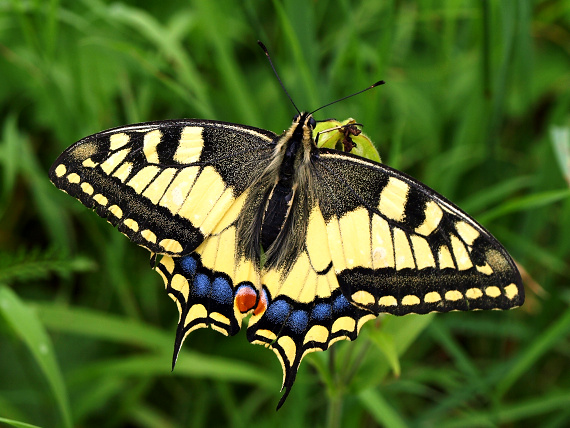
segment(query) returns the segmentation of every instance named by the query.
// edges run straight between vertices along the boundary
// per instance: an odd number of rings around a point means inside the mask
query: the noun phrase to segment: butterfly
[[[311,113],[301,112],[281,135],[254,127],[218,121],[192,119],[149,122],[110,129],[79,140],[60,155],[49,170],[50,181],[107,220],[133,242],[151,251],[151,265],[163,278],[167,294],[176,302],[180,316],[176,333],[173,368],[182,345],[190,331],[209,327],[227,336],[235,335],[248,315],[247,340],[273,350],[283,367],[283,394],[277,408],[283,404],[290,391],[303,357],[310,352],[325,351],[336,341],[356,339],[363,324],[383,313],[398,315],[485,309],[509,309],[524,303],[524,291],[517,267],[503,246],[470,216],[426,185],[387,165],[346,152],[317,146],[313,135],[317,123]],[[341,127],[343,147],[350,150],[357,131]]]

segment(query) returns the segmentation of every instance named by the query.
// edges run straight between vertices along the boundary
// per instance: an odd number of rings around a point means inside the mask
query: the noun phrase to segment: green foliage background
[[[430,0],[344,0],[204,1],[2,0],[0,10],[0,421],[14,426],[199,427],[364,426],[417,427],[526,426],[561,427],[570,425],[570,198],[570,1]],[[210,331],[197,331],[188,338],[174,373],[169,370],[177,316],[175,306],[162,290],[162,279],[148,268],[148,253],[130,242],[93,213],[49,184],[46,171],[59,153],[78,139],[106,128],[140,121],[192,117],[232,121],[279,131],[289,126],[293,111],[256,43],[258,38],[266,43],[284,82],[299,107],[310,110],[383,79],[388,84],[320,111],[317,119],[355,117],[376,144],[384,162],[413,175],[457,203],[488,227],[521,265],[528,296],[524,307],[511,311],[380,318],[367,324],[357,342],[336,344],[331,351],[307,356],[286,405],[276,413],[282,371],[271,351],[248,343],[243,333],[229,339]]]

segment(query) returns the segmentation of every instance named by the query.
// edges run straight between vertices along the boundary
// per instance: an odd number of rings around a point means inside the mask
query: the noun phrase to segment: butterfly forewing
[[[152,122],[112,129],[84,138],[65,151],[56,161],[50,171],[50,177],[56,186],[77,198],[85,205],[96,210],[99,215],[106,218],[133,241],[155,253],[179,256],[190,253],[206,238],[243,192],[251,186],[269,158],[272,148],[273,133],[253,128],[212,121],[188,120]]]
[[[389,167],[347,154],[322,150],[314,168],[319,177],[316,192],[321,195],[319,202],[325,221],[331,254],[336,275],[343,293],[351,303],[378,313],[385,312],[401,315],[408,313],[446,312],[452,310],[493,309],[506,309],[520,305],[524,300],[524,291],[519,273],[510,256],[497,240],[465,213],[440,195],[408,176]]]

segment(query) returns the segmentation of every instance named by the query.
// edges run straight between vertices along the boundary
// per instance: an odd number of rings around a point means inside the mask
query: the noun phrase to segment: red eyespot
[[[244,285],[237,290],[235,299],[238,310],[243,313],[246,313],[250,311],[255,308],[258,299],[256,290],[250,286]]]
[[[248,285],[241,285],[238,289],[235,295],[235,302],[239,311],[242,313],[246,313],[253,310],[254,315],[258,315],[263,313],[267,307],[267,296],[265,291],[262,291],[260,297],[258,297],[258,292],[252,286]]]

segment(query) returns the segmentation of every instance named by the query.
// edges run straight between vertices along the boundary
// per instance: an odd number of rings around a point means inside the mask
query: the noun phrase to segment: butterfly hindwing
[[[283,368],[283,386],[285,393],[279,403],[278,408],[283,404],[294,382],[298,368],[303,358],[307,353],[326,350],[334,343],[340,340],[355,340],[362,325],[376,316],[369,310],[357,307],[351,304],[342,293],[333,268],[322,216],[319,209],[316,205],[310,215],[304,249],[288,269],[272,268],[262,271],[263,295],[267,302],[265,312],[251,318],[247,333],[249,342],[263,345],[273,350],[277,356]]]
[[[177,257],[163,256],[155,269],[163,278],[167,292],[177,305],[180,316],[176,334],[173,359],[173,368],[182,345],[188,334],[197,329],[209,327],[227,336],[235,335],[240,329],[243,318],[256,307],[259,299],[257,290],[254,284],[258,282],[256,269],[244,261],[244,266],[239,266],[233,271],[231,276],[224,272],[211,269],[204,265],[202,256],[198,251],[185,256]]]
[[[186,120],[173,120],[138,124],[109,130],[82,139],[63,152],[50,169],[50,178],[56,186],[77,198],[85,205],[94,209],[133,241],[155,253],[178,256],[187,254],[196,248],[210,233],[236,200],[253,182],[271,153],[274,134],[260,129],[214,121]]]

